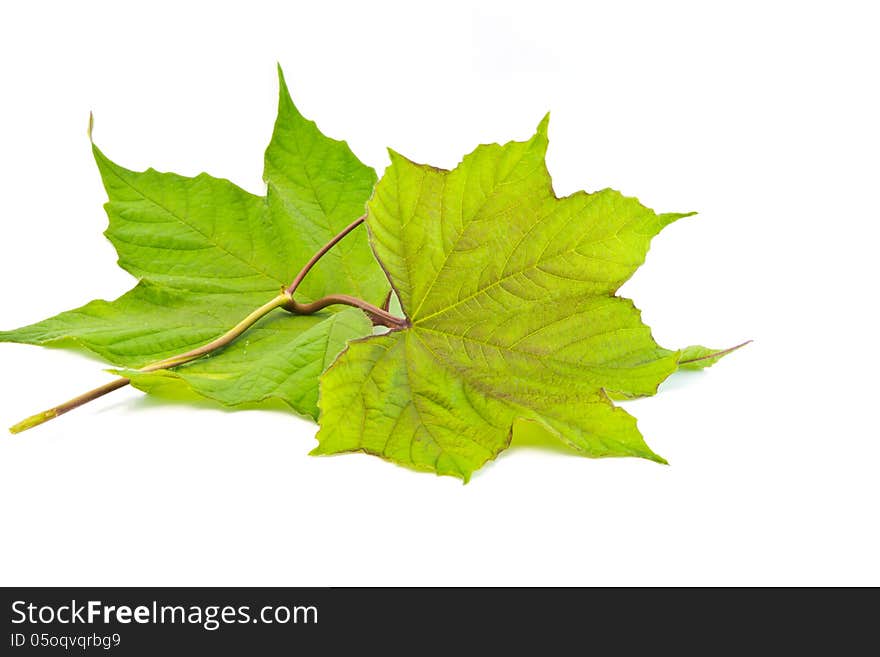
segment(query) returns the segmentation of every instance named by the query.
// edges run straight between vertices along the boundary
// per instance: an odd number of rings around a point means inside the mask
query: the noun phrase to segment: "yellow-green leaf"
[[[538,427],[586,456],[636,456],[663,462],[644,442],[633,417],[611,403],[609,394],[626,397],[653,394],[661,382],[678,367],[679,353],[658,346],[633,303],[614,294],[644,261],[651,240],[665,226],[687,214],[658,214],[613,189],[556,198],[544,160],[548,141],[546,118],[530,141],[480,146],[451,171],[417,164],[395,153],[368,206],[367,222],[374,251],[387,272],[410,324],[406,329],[353,342],[321,378],[321,427],[315,454],[364,451],[410,467],[468,479],[472,472],[506,448],[519,429]]]

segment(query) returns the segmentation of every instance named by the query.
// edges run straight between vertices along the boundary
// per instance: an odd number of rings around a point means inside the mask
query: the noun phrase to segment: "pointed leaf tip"
[[[692,212],[678,213],[661,213],[657,215],[661,227],[664,228],[681,219],[693,216],[699,214],[693,211]]]
[[[550,117],[550,112],[548,111],[541,120],[538,125],[536,129],[536,135],[547,136],[548,128]]]
[[[399,163],[402,164],[415,164],[412,160],[391,148],[392,147],[387,147],[386,149],[389,155],[391,162],[392,166]]]
[[[732,347],[720,350],[708,348],[700,345],[694,345],[681,350],[680,351],[678,366],[679,370],[701,370],[710,367],[716,363],[722,358],[744,347],[752,342],[751,339]]]
[[[89,118],[87,131],[87,135],[90,142],[94,144],[93,136],[94,118],[93,111],[89,111]]]
[[[291,100],[289,91],[283,71],[279,63],[277,66],[277,71],[279,87],[279,100],[287,99],[288,101]]]

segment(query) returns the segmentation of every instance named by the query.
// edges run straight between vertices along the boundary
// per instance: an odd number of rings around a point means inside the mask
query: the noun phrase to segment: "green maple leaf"
[[[632,416],[612,404],[609,395],[626,398],[654,394],[659,384],[679,367],[683,352],[660,348],[632,302],[614,294],[644,261],[651,239],[667,225],[688,214],[658,214],[612,189],[556,198],[544,160],[547,144],[546,117],[531,141],[480,146],[451,171],[416,164],[395,153],[368,206],[367,222],[374,251],[386,271],[411,326],[351,343],[321,378],[319,444],[316,454],[362,451],[414,468],[468,479],[472,472],[506,448],[517,433],[540,431],[591,457],[636,456],[664,463],[645,443]],[[708,363],[710,352],[691,347],[687,353],[693,369]]]
[[[225,180],[202,174],[192,178],[149,170],[137,173],[115,164],[93,145],[95,159],[109,197],[106,208],[110,223],[106,234],[117,250],[120,266],[140,280],[134,288],[113,302],[100,300],[17,330],[0,333],[0,340],[85,349],[124,369],[132,384],[148,392],[191,391],[229,405],[252,403],[278,397],[302,414],[316,417],[317,378],[350,338],[371,334],[371,322],[357,309],[327,310],[313,316],[298,316],[277,309],[254,325],[247,335],[215,354],[173,369],[141,374],[130,370],[191,349],[216,338],[287,285],[312,254],[363,212],[376,180],[376,173],[357,159],[346,143],[326,137],[294,107],[279,67],[280,94],[277,120],[265,158],[266,197],[256,196]],[[298,288],[298,295],[309,301],[330,293],[347,292],[378,303],[389,287],[370,250],[362,227],[316,264],[313,274]]]

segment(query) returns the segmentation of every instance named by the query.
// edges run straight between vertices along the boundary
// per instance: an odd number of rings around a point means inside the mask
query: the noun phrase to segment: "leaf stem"
[[[331,305],[342,304],[347,305],[361,309],[368,315],[375,325],[383,325],[393,329],[403,329],[410,326],[409,321],[405,318],[396,317],[385,310],[356,297],[342,294],[329,295],[310,303],[300,303],[292,298],[284,307],[295,314],[311,314]]]
[[[178,366],[192,361],[226,346],[239,337],[265,315],[278,308],[282,308],[297,314],[311,314],[333,304],[343,304],[359,308],[365,312],[376,325],[383,325],[393,329],[401,329],[409,326],[409,320],[392,315],[385,310],[358,298],[346,294],[330,295],[310,303],[301,304],[293,299],[293,294],[307,274],[324,255],[366,219],[364,214],[346,227],[313,255],[296,276],[288,287],[270,301],[253,311],[231,329],[216,339],[189,351],[147,365],[135,371],[149,372]],[[130,378],[121,377],[56,406],[27,418],[11,427],[10,431],[15,434],[39,425],[129,384]]]
[[[393,329],[400,329],[408,327],[409,323],[407,319],[394,316],[387,311],[391,296],[390,290],[381,308],[373,305],[359,298],[344,294],[329,295],[310,303],[300,303],[293,299],[293,295],[302,281],[313,267],[324,255],[353,230],[364,222],[366,218],[366,213],[352,222],[313,255],[296,276],[292,282],[284,291],[290,298],[283,307],[292,313],[305,315],[317,312],[331,305],[342,304],[359,308],[367,314],[375,325],[383,325]]]
[[[282,293],[251,313],[223,335],[208,343],[184,353],[151,363],[135,371],[142,372],[150,372],[180,365],[189,362],[223,347],[231,343],[259,320],[273,310],[281,307],[292,300],[286,292]],[[26,418],[9,429],[11,433],[16,434],[39,425],[129,384],[130,378],[121,377],[56,406]]]
[[[226,346],[236,339],[263,317],[273,310],[284,306],[291,301],[289,294],[285,291],[251,313],[223,335],[212,341],[185,353],[152,363],[138,370],[142,372],[149,372],[176,366],[186,363]]]
[[[287,294],[292,296],[302,281],[315,264],[332,248],[347,235],[353,230],[365,221],[366,215],[362,215],[345,228],[317,251],[303,267],[285,291]]]
[[[45,411],[33,415],[10,427],[9,431],[14,434],[20,433],[57,417],[67,412],[129,384],[130,380],[126,378],[118,378],[110,382]]]

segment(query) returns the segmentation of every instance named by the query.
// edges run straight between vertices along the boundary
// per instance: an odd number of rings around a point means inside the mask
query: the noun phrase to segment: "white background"
[[[347,139],[360,158],[380,170],[387,165],[386,145],[420,161],[450,168],[478,143],[528,138],[544,112],[551,109],[549,165],[558,195],[613,186],[661,211],[701,211],[665,230],[623,293],[634,298],[661,344],[728,346],[752,337],[756,342],[705,373],[670,380],[655,398],[628,404],[651,447],[671,461],[669,468],[638,460],[589,460],[561,451],[515,446],[463,486],[457,480],[416,473],[364,455],[310,458],[315,426],[283,412],[236,412],[155,401],[127,389],[24,435],[0,437],[0,583],[5,585],[880,584],[876,316],[880,162],[877,19],[869,2],[641,3],[405,3],[164,3],[6,3],[0,11],[0,281],[0,328],[14,328],[98,297],[113,298],[132,286],[104,237],[103,193],[86,138],[87,113],[96,112],[95,139],[109,156],[129,168],[155,167],[193,175],[205,169],[261,194],[262,155],[275,118],[277,61],[283,64],[296,104],[329,135]],[[68,352],[0,344],[0,426],[106,381],[98,361]]]

